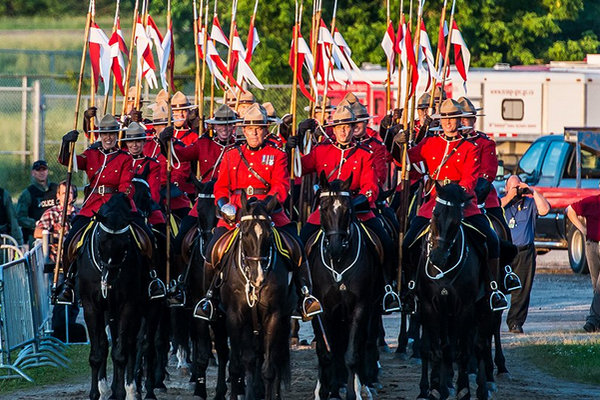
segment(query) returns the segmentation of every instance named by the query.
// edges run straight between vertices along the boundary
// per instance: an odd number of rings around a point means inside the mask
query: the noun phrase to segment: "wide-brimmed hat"
[[[262,104],[262,106],[265,110],[267,114],[268,120],[273,123],[279,124],[282,122],[280,118],[277,117],[277,114],[275,109],[272,103],[270,102],[266,102]]]
[[[356,95],[352,92],[348,92],[342,99],[338,105],[338,106],[345,102],[351,105],[355,103],[358,103],[359,101]]]
[[[268,118],[266,110],[258,103],[253,103],[248,109],[245,113],[243,119],[241,123],[242,126],[269,126],[271,123]]]
[[[188,100],[187,96],[180,91],[178,91],[172,96],[171,101],[171,106],[172,110],[184,110],[194,108],[197,106],[192,104]]]
[[[337,108],[333,115],[330,123],[324,125],[324,127],[331,127],[340,125],[353,124],[357,122],[356,116],[350,107],[346,106],[342,106]]]
[[[434,114],[430,117],[433,119],[446,119],[467,117],[472,115],[465,113],[460,105],[456,100],[452,99],[447,99],[442,102],[439,113]]]
[[[321,112],[322,103],[324,98],[320,95],[319,95],[316,102],[315,103],[315,112]],[[332,105],[331,103],[331,99],[328,97],[326,100],[325,112],[329,112],[334,111],[337,107]],[[310,108],[311,107],[307,106],[303,109],[306,111],[310,111]]]
[[[168,93],[165,89],[161,89],[156,96],[154,101],[155,102],[147,106],[149,109],[153,110],[156,105],[163,101],[167,103],[169,95]]]
[[[115,118],[115,117],[110,114],[106,114],[100,121],[97,126],[98,129],[89,132],[106,133],[110,133],[119,132],[125,130],[119,123]]]
[[[142,127],[139,123],[135,122],[131,122],[125,131],[125,134],[121,141],[126,141],[145,140],[147,135],[146,136],[146,131],[144,127]]]
[[[246,90],[245,92],[240,94],[238,103],[241,104],[253,104],[257,102],[255,97],[250,91]]]
[[[458,101],[463,111],[468,114],[472,117],[484,116],[486,114],[478,114],[478,112],[483,109],[475,107],[473,103],[468,98],[464,97],[459,97]]]
[[[357,101],[357,102],[351,104],[350,107],[355,116],[356,120],[356,122],[362,122],[367,121],[375,117],[370,116],[366,107]]]
[[[169,121],[169,109],[168,105],[166,101],[162,101],[153,107],[153,115],[152,117],[153,121],[153,125],[167,125]]]
[[[220,105],[215,111],[212,119],[209,119],[204,122],[207,124],[218,125],[222,125],[235,124],[242,121],[238,116],[236,112],[226,105]]]
[[[431,99],[431,95],[428,93],[424,93],[419,97],[417,105],[417,109],[428,109]]]

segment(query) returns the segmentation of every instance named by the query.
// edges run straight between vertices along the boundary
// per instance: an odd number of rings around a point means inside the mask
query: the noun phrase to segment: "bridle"
[[[269,272],[276,261],[277,253],[274,249],[274,245],[272,241],[269,245],[269,252],[268,256],[249,256],[244,254],[242,240],[244,234],[238,224],[239,233],[238,238],[239,242],[238,249],[238,268],[245,281],[245,290],[246,300],[249,307],[253,308],[258,301],[260,287],[258,287],[249,279],[249,268],[247,264],[248,261],[257,262],[263,273]],[[251,221],[268,221],[271,225],[273,224],[270,217],[262,215],[245,215],[240,218],[240,222]],[[266,262],[266,266],[262,265]]]
[[[459,229],[453,238],[448,249],[452,249],[456,243],[459,235],[461,239],[460,255],[456,263],[450,268],[444,271],[430,260],[430,254],[433,248],[433,241],[431,237],[431,232],[426,236],[427,244],[425,270],[427,277],[433,280],[437,280],[441,279],[460,266],[468,253],[469,249],[466,244],[464,229],[461,223]],[[455,203],[436,197],[436,202],[448,207],[463,207],[465,203]],[[427,267],[430,265],[439,272],[434,277],[430,274]]]
[[[117,236],[126,234],[130,232],[132,228],[130,224],[120,229],[116,230],[110,228],[98,221],[94,227],[90,239],[90,254],[92,262],[101,275],[101,290],[102,296],[105,300],[107,297],[109,287],[108,282],[108,275],[110,270],[107,266],[99,257],[98,250],[96,246],[96,240],[99,233],[98,228],[106,233]],[[121,260],[119,261],[119,265],[124,263],[128,255],[128,250],[126,249]]]

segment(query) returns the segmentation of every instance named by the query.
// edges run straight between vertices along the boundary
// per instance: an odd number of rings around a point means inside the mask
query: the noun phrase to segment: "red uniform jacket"
[[[179,196],[171,198],[171,209],[174,210],[191,207],[190,201],[186,194],[187,193],[193,194],[195,191],[193,184],[189,182],[191,171],[191,166],[189,162],[178,162],[175,158],[173,161],[174,165],[171,172],[171,183],[179,187],[183,194]],[[159,142],[154,138],[147,141],[143,150],[144,155],[157,160],[160,165],[160,187],[166,187],[166,179],[167,159],[161,154]],[[177,155],[178,148],[183,148],[181,142],[176,142],[175,145]]]
[[[193,143],[192,145],[181,148],[176,148],[177,155],[180,161],[184,161],[197,162],[198,164],[202,182],[206,182],[217,178],[220,164],[226,152],[231,146],[222,144],[206,135],[204,135]],[[197,201],[190,211],[189,216],[198,217],[197,210]]]
[[[176,128],[175,127],[174,137],[182,142],[185,146],[189,146],[195,142],[198,138],[198,132],[185,128],[180,129]]]
[[[119,192],[126,193],[131,200],[133,196],[133,188],[130,183],[133,177],[132,164],[132,159],[130,155],[124,151],[115,149],[105,152],[101,148],[100,143],[96,143],[85,150],[82,154],[77,156],[77,168],[85,171],[88,177],[92,191],[88,198],[84,202],[80,214],[86,217],[92,217],[94,212],[97,212],[103,204],[107,202],[114,193]],[[132,211],[136,211],[133,201],[131,201]],[[102,194],[103,189],[106,193]]]
[[[458,136],[456,140],[448,140],[442,135],[424,138],[418,145],[408,150],[411,163],[423,161],[426,167],[431,179],[442,181],[446,180],[455,182],[462,186],[468,194],[473,196],[472,200],[464,209],[464,217],[481,213],[477,207],[474,190],[480,171],[479,149],[476,145]],[[418,215],[430,219],[436,202],[435,188],[433,185],[429,200],[420,207]],[[458,148],[441,168],[435,173],[447,154],[460,144]]]
[[[498,161],[496,153],[496,143],[483,132],[476,132],[467,139],[477,144],[480,152],[480,173],[479,177],[482,177],[491,183],[494,181],[497,173],[498,165]],[[497,192],[493,184],[489,193],[485,201],[485,208],[495,208],[500,207],[500,203]]]
[[[302,168],[303,174],[307,174],[315,172],[319,175],[323,170],[331,182],[336,179],[345,180],[352,176],[352,180],[350,190],[356,193],[365,195],[368,199],[372,208],[374,207],[374,203],[377,198],[379,190],[373,166],[373,154],[362,146],[358,146],[354,143],[347,148],[343,149],[336,144],[324,143],[318,145],[308,154],[302,157]],[[320,213],[318,208],[309,217],[307,221],[308,223],[320,225]],[[358,214],[359,219],[364,221],[375,217],[372,212]]]
[[[239,209],[241,205],[241,194],[238,190],[245,189],[249,197],[254,196],[261,201],[269,195],[275,196],[282,205],[287,198],[290,185],[290,179],[287,167],[287,158],[286,153],[278,149],[270,143],[266,142],[261,148],[254,150],[248,148],[247,144],[233,147],[227,150],[220,165],[218,177],[214,189],[215,200],[217,201],[222,198],[228,198],[230,203],[234,205]],[[283,210],[271,216],[275,226],[280,227],[291,222]],[[268,183],[268,187],[250,171],[242,159],[242,155],[254,171]],[[256,189],[267,190],[266,194],[251,193]],[[220,220],[217,226],[224,226],[230,228],[224,221]]]
[[[160,204],[160,176],[161,170],[160,165],[157,160],[147,156],[143,156],[139,158],[133,158],[132,168],[135,178],[144,179],[148,184],[152,199],[156,204]],[[148,217],[148,222],[153,225],[165,223],[165,219],[164,216],[160,210],[154,210]]]
[[[363,146],[368,148],[373,153],[373,165],[378,185],[383,186],[387,179],[388,172],[392,158],[391,154],[387,150],[384,144],[374,136],[365,136],[364,140],[357,140],[358,143]]]

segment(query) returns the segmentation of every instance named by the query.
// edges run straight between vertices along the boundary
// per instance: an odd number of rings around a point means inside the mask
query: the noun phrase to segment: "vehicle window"
[[[504,99],[502,102],[502,119],[507,120],[518,121],[523,120],[524,114],[524,104],[523,100],[519,99]]]
[[[581,149],[581,179],[600,179],[600,158],[594,153],[590,151],[585,149]],[[574,152],[570,158],[569,167],[567,171],[565,171],[565,178],[569,178],[576,179],[576,156]]]
[[[544,148],[546,142],[540,141],[533,143],[525,153],[519,162],[519,168],[525,173],[530,175],[534,172],[537,167],[541,157],[542,157]]]
[[[550,144],[547,154],[542,165],[541,176],[544,177],[554,177],[560,174],[564,159],[569,149],[569,144],[565,142],[558,142],[558,141]]]

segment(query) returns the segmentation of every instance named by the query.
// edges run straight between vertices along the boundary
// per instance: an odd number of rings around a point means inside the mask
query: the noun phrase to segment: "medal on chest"
[[[263,155],[262,158],[262,165],[274,166],[274,155]]]

